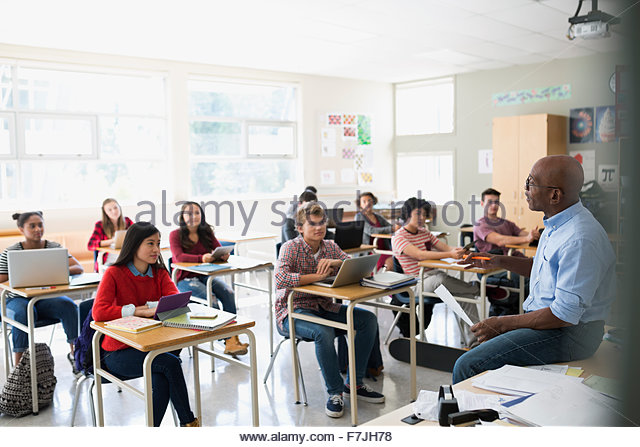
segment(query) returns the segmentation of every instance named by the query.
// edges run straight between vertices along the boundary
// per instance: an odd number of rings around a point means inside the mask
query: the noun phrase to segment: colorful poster
[[[595,142],[615,142],[616,140],[615,106],[603,106],[599,107],[596,107],[595,134]]]
[[[591,181],[596,179],[595,164],[595,150],[588,150],[586,151],[572,151],[568,154],[573,157],[580,162],[583,168],[584,174],[584,183]]]
[[[345,159],[354,159],[356,150],[354,149],[356,148],[343,148],[342,151],[342,158]]]
[[[371,145],[371,120],[370,116],[366,115],[358,115],[357,124],[358,122],[358,144],[363,145]]]
[[[577,108],[575,109],[570,109],[570,143],[580,143],[593,142],[594,138],[594,108]]]
[[[357,130],[356,126],[344,126],[343,131],[343,139],[346,141],[355,141],[357,137],[356,135],[357,131]]]
[[[534,88],[498,93],[492,95],[492,102],[493,106],[503,106],[542,102],[551,101],[563,100],[571,98],[571,84],[564,84],[562,85],[539,88]]]
[[[327,124],[330,125],[340,125],[341,123],[341,114],[329,113],[331,114],[327,114]]]
[[[342,124],[345,125],[357,125],[357,116],[354,114],[343,114],[342,117]]]

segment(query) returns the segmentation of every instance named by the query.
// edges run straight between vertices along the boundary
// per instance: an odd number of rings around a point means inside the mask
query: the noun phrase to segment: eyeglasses
[[[487,203],[487,205],[500,205],[501,202],[498,200],[488,200]]]
[[[530,190],[530,187],[535,187],[551,189],[557,189],[561,191],[562,193],[562,188],[555,186],[551,186],[537,185],[532,182],[532,178],[530,174],[526,179],[525,184],[525,190],[528,191]]]
[[[307,222],[309,226],[313,227],[318,226],[323,226],[327,224],[327,219],[326,217],[321,220],[317,222],[310,221],[312,220],[308,218],[307,219],[306,223]]]

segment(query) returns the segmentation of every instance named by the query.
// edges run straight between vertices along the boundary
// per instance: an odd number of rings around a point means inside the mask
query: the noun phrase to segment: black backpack
[[[92,313],[90,310],[83,322],[79,337],[76,339],[75,346],[75,353],[74,353],[76,369],[85,373],[93,373],[93,361],[92,342],[95,331],[90,325],[93,320]]]

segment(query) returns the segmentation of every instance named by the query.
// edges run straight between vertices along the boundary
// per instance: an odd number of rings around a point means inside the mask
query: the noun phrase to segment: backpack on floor
[[[75,365],[77,370],[82,372],[89,373],[93,373],[93,359],[92,342],[95,331],[90,325],[93,320],[91,309],[87,315],[83,323],[79,336],[75,342],[75,351],[74,349]]]
[[[9,375],[0,395],[0,412],[15,417],[21,417],[32,413],[32,403],[30,361],[30,352],[27,348],[20,361]],[[54,359],[48,346],[44,343],[35,343],[37,386],[37,391],[39,408],[43,408],[52,402],[57,379],[54,374]]]

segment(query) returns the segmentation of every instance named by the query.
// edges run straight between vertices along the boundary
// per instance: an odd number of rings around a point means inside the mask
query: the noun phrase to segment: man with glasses
[[[534,259],[485,253],[474,254],[464,261],[478,267],[500,267],[530,277],[531,291],[523,306],[525,314],[491,317],[471,327],[481,344],[458,359],[453,369],[453,384],[487,370],[497,369],[507,364],[520,366],[548,364],[578,360],[592,356],[600,345],[604,330],[604,322],[615,296],[615,256],[605,231],[580,201],[579,194],[584,181],[582,166],[572,157],[565,155],[553,155],[537,160],[525,182],[525,196],[531,210],[544,212],[544,230]]]
[[[276,319],[281,331],[289,333],[287,297],[288,289],[320,281],[335,273],[348,256],[332,241],[324,239],[326,231],[327,219],[324,209],[318,203],[310,202],[298,208],[296,216],[296,224],[300,235],[284,244],[280,251],[275,273],[276,295]],[[338,358],[335,348],[334,339],[336,335],[335,328],[298,319],[295,323],[296,335],[314,340],[317,360],[323,376],[329,397],[325,410],[328,416],[336,418],[343,415],[344,409],[343,392],[350,393],[349,383],[345,384],[339,370]],[[384,403],[384,396],[363,383],[366,368],[378,331],[378,323],[375,314],[367,310],[356,307],[353,313],[354,326],[356,331],[355,346],[357,393],[358,399],[374,403]],[[293,296],[293,312],[321,317],[346,324],[346,305],[334,303],[331,298],[295,292]]]
[[[488,188],[481,193],[481,205],[484,210],[484,216],[474,223],[473,231],[475,246],[478,251],[506,255],[509,250],[505,245],[526,244],[539,239],[540,233],[536,227],[528,231],[521,229],[513,222],[507,219],[503,208],[502,213],[503,217],[497,217],[501,209],[500,192],[492,188]],[[514,294],[501,301],[490,299],[490,316],[517,314],[519,310],[519,303],[518,296]],[[510,279],[506,271],[501,274],[489,276],[487,280],[487,284],[519,288],[519,275],[512,273]],[[513,251],[514,256],[524,256],[520,251]],[[528,278],[525,282],[525,292],[528,293]]]

